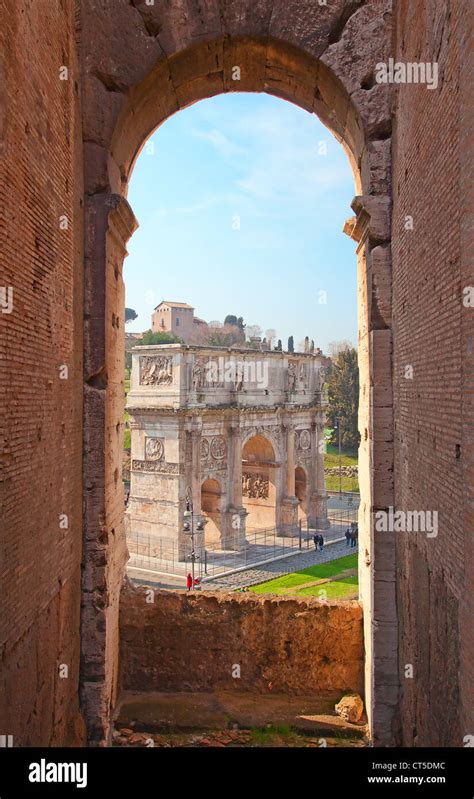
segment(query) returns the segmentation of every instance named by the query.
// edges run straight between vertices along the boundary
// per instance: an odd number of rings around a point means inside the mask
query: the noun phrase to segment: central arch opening
[[[329,543],[341,536],[343,524],[357,519],[340,492],[337,519],[333,494],[327,495],[325,469],[328,414],[326,391],[331,370],[338,370],[334,341],[353,348],[356,337],[355,275],[347,276],[353,248],[341,231],[353,191],[353,177],[344,152],[314,116],[283,100],[262,95],[234,93],[203,101],[168,120],[145,144],[133,170],[130,198],[142,224],[130,243],[124,274],[126,282],[126,392],[124,472],[127,499],[126,520],[130,576],[158,580],[157,574],[169,573],[180,587],[188,573],[190,557],[206,586],[219,567],[222,572],[281,556],[302,545],[308,548],[317,529],[324,528]],[[184,504],[191,500],[196,521],[203,515],[206,532],[191,544],[184,531]],[[235,425],[242,456],[237,468],[228,423]],[[296,274],[287,268],[295,254],[299,258]],[[353,397],[353,427],[357,425],[357,396]],[[255,429],[244,415],[252,409]],[[154,242],[160,238],[159,265]],[[228,408],[221,419],[217,408]]]
[[[363,564],[359,566],[362,599],[369,612],[366,618],[366,638],[369,652],[373,635],[370,625],[370,605],[373,594],[371,558],[374,546],[371,529],[371,516],[377,484],[371,473],[374,413],[370,378],[374,351],[381,353],[387,339],[382,328],[375,336],[369,310],[372,289],[367,250],[379,249],[374,267],[381,275],[387,264],[385,248],[388,241],[382,217],[378,216],[372,230],[369,225],[372,207],[386,206],[372,201],[370,195],[384,192],[388,167],[384,148],[372,148],[351,100],[332,71],[293,46],[270,40],[236,40],[211,44],[207,43],[158,64],[144,81],[131,89],[119,118],[108,155],[108,178],[112,195],[108,208],[107,263],[116,284],[108,293],[108,308],[117,331],[123,297],[120,271],[126,242],[137,224],[125,199],[132,168],[156,128],[176,112],[199,100],[228,91],[266,92],[290,101],[322,119],[345,149],[353,174],[357,199],[353,202],[354,215],[344,229],[358,244],[359,300],[359,367],[361,375],[360,429],[362,433],[359,519],[363,526],[360,541],[365,550]],[[181,515],[188,504],[197,516],[202,516],[202,486],[194,471],[203,450],[217,453],[217,461],[233,464],[235,475],[243,468],[242,437],[236,436],[235,419],[222,416],[207,438],[193,410],[181,427],[173,408],[168,402],[166,423],[146,427],[146,411],[143,415],[137,405],[130,407],[136,418],[130,422],[131,440],[135,423],[137,451],[131,441],[130,468],[140,474],[141,490],[136,494],[135,519],[145,520],[141,511],[148,506],[149,535],[165,517],[169,530],[178,529],[177,539],[166,554],[181,563],[188,544],[181,523]],[[120,467],[122,455],[120,400],[124,386],[121,352],[121,333],[114,330],[107,355],[107,410],[104,421],[110,445],[104,484],[112,489],[104,496],[107,524],[113,527],[115,539],[111,619],[117,614],[119,591],[126,557],[120,515]],[[307,427],[300,419],[281,418],[281,414],[274,419],[287,459],[276,458],[285,466],[284,528],[289,539],[294,537],[302,500],[301,462],[306,456],[299,446],[301,430],[314,453],[325,435],[323,418],[317,414]],[[202,403],[202,382],[205,365],[197,357],[187,358],[173,354],[144,353],[143,364],[138,356],[135,375],[142,397],[151,396],[153,386],[159,384],[171,395],[173,386],[187,385],[193,393],[194,410]],[[295,392],[301,397],[318,391],[314,382],[317,373],[320,393],[325,389],[320,362],[305,387],[305,359],[296,356],[314,355],[310,340],[295,354],[294,341],[281,356],[284,363],[281,387],[295,412],[299,405],[290,399]],[[226,531],[233,529],[238,551],[246,550],[245,528],[246,510],[242,503],[242,474],[221,492],[226,504]],[[313,469],[307,476],[310,524],[317,530],[327,516],[323,469]],[[232,81],[232,63],[252,58],[252,67],[238,86]],[[98,509],[90,502],[86,504],[87,527],[93,529]],[[216,399],[226,389],[216,372],[210,380]],[[94,473],[93,444],[86,451],[86,472]],[[183,330],[183,308],[174,314],[175,332]],[[149,477],[150,473],[168,478],[159,484]],[[367,696],[370,705],[370,665],[368,661]],[[184,482],[180,483],[182,456],[189,467],[184,466]],[[232,390],[244,391],[239,377]],[[287,273],[296,275],[293,259]],[[159,320],[156,332],[164,332],[163,322]],[[377,391],[384,382],[384,376],[378,378]],[[134,391],[132,369],[130,393]],[[260,426],[249,417],[249,425]],[[174,298],[164,297],[167,304]]]
[[[266,529],[271,530],[277,526],[277,499],[280,482],[280,465],[276,461],[274,449],[270,441],[262,435],[255,435],[246,442],[242,451],[242,485],[243,505],[248,515],[246,522],[248,532]]]

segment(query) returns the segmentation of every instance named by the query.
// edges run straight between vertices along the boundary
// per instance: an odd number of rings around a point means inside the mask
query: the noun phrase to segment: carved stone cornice
[[[121,249],[123,256],[127,254],[126,246],[128,241],[138,227],[139,224],[127,200],[122,195],[116,194],[112,194],[108,199],[107,204],[110,209],[108,219],[108,232],[117,246]]]
[[[390,216],[391,202],[390,197],[382,195],[361,195],[354,198],[350,206],[356,214],[344,223],[343,232],[358,243],[357,253],[368,239],[372,247],[390,241],[391,229],[391,221]]]

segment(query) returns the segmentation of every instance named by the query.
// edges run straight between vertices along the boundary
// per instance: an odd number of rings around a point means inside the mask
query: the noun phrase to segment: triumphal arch
[[[319,354],[174,345],[137,346],[133,351],[131,385],[127,403],[131,432],[131,487],[126,517],[132,542],[136,535],[176,542],[183,558],[186,550],[186,536],[182,533],[186,503],[191,500],[194,513],[206,518],[205,543],[225,549],[242,549],[249,531],[274,529],[278,535],[295,536],[301,519],[311,528],[327,527],[327,504],[324,477],[324,430],[326,401],[324,391],[325,358]]]

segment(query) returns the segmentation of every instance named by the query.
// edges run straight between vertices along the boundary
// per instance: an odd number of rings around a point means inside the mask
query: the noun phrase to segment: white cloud
[[[215,128],[208,130],[201,130],[194,128],[190,131],[191,135],[209,143],[217,150],[217,152],[227,159],[232,157],[246,154],[246,150],[244,148],[233,141],[221,131]]]
[[[296,121],[294,106],[283,101],[278,107],[266,108],[264,104],[242,114],[239,108],[221,107],[217,116],[215,107],[209,115],[209,109],[203,109],[203,130],[195,128],[191,131],[193,136],[209,142],[226,158],[246,155],[241,160],[242,170],[229,194],[237,193],[250,201],[276,203],[281,207],[305,210],[314,203],[329,200],[337,190],[343,187],[352,174],[348,160],[340,145],[326,128],[322,129],[316,117],[301,110]],[[326,141],[327,155],[318,154],[320,141]],[[219,129],[214,127],[218,117]]]

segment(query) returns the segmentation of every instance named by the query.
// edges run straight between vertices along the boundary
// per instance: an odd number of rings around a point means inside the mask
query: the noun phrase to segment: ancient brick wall
[[[472,577],[473,491],[473,309],[462,307],[463,287],[473,284],[472,265],[468,267],[468,212],[472,213],[472,91],[468,84],[469,60],[468,33],[473,4],[461,1],[424,0],[414,3],[403,0],[397,3],[395,60],[407,62],[439,62],[439,87],[430,91],[425,85],[399,85],[397,92],[394,143],[393,290],[395,438],[395,499],[398,510],[439,510],[439,534],[431,539],[421,533],[397,533],[397,601],[399,620],[399,665],[402,687],[398,738],[406,745],[462,745],[463,736],[473,732],[467,716],[472,705],[472,618],[467,603],[470,592],[468,574]],[[414,679],[404,677],[406,664],[414,664]]]
[[[82,250],[81,197],[82,175],[77,66],[75,57],[73,1],[67,0],[36,1],[2,0],[0,7],[1,28],[0,99],[0,274],[0,285],[13,287],[13,313],[0,313],[1,370],[0,391],[0,465],[1,533],[0,572],[2,603],[0,622],[0,733],[13,735],[15,745],[72,743],[81,740],[82,730],[78,709],[80,635],[80,570],[82,543],[81,449],[82,411]],[[69,68],[68,80],[59,80],[61,65]]]
[[[357,602],[321,603],[315,598],[302,599],[270,598],[256,595],[195,593],[156,591],[153,596],[145,587],[133,588],[128,584],[122,589],[120,610],[121,660],[121,686],[127,691],[211,691],[221,689],[268,691],[297,694],[354,691],[363,692],[364,656],[362,609]],[[232,677],[232,668],[240,665],[240,678]]]

